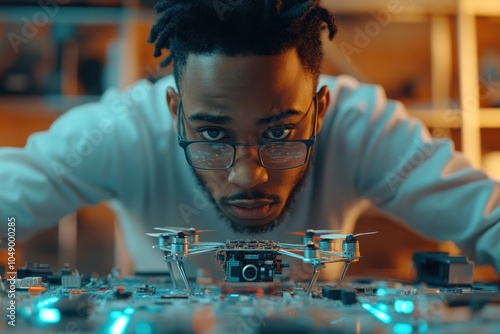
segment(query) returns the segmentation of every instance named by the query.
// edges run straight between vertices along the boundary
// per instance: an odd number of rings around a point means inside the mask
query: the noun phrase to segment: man
[[[124,92],[108,91],[98,103],[78,107],[62,116],[47,132],[33,135],[25,149],[3,149],[0,154],[0,210],[3,221],[10,215],[15,215],[21,232],[51,225],[64,215],[82,206],[106,200],[116,211],[136,271],[163,268],[161,252],[150,247],[156,241],[144,235],[156,226],[193,226],[199,229],[214,229],[218,232],[207,233],[205,240],[223,241],[228,238],[254,238],[292,242],[298,240],[286,232],[317,228],[352,230],[355,220],[370,202],[415,230],[439,240],[453,240],[478,263],[491,263],[500,271],[500,185],[472,167],[460,153],[454,152],[450,141],[433,140],[420,122],[407,116],[401,104],[386,99],[380,87],[360,84],[347,77],[319,77],[322,54],[321,34],[326,26],[330,39],[337,33],[333,16],[316,1],[293,0],[281,1],[244,1],[233,7],[212,1],[164,1],[157,3],[158,19],[151,31],[151,42],[155,42],[155,57],[168,47],[170,54],[164,63],[174,62],[174,78],[166,77],[154,85],[142,80]],[[191,259],[204,267],[212,260],[200,255]]]

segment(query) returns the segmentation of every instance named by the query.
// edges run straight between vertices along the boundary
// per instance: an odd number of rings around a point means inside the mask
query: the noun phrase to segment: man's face
[[[214,54],[206,55],[189,55],[180,84],[180,96],[169,90],[167,94],[169,106],[176,122],[179,99],[182,99],[182,107],[183,113],[180,119],[185,130],[184,139],[189,141],[196,140],[237,143],[253,143],[264,140],[282,139],[293,140],[311,138],[315,109],[313,101],[314,92],[312,75],[305,71],[295,51],[291,50],[283,54],[272,56],[238,56],[232,57]],[[293,190],[304,177],[310,161],[301,166],[291,169],[277,170],[267,169],[260,164],[258,156],[258,146],[237,146],[233,166],[224,170],[212,170],[194,169],[197,176],[212,197],[221,213],[231,221],[248,229],[256,231],[280,217],[292,197]],[[316,123],[320,126],[328,100],[324,89],[318,95],[318,117]]]

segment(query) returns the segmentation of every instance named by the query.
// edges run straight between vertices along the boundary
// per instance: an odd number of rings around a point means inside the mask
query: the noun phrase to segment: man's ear
[[[320,130],[330,102],[330,94],[328,86],[324,85],[326,86],[322,86],[320,90],[316,94],[318,110],[317,125],[317,132],[319,133]]]
[[[168,87],[166,93],[167,103],[170,113],[175,124],[177,117],[178,106],[180,101],[180,95],[175,91],[173,87]]]

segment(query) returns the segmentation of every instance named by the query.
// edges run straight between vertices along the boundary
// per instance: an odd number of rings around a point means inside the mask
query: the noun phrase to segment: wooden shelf
[[[409,1],[392,2],[385,0],[354,0],[346,1],[324,0],[324,4],[331,10],[338,14],[364,14],[379,10],[388,10],[394,12],[402,12],[414,14],[450,14],[456,12],[456,0],[420,0],[417,2],[412,3]]]
[[[422,120],[426,126],[433,128],[459,128],[462,126],[461,115],[461,110],[457,109],[409,109],[409,114]],[[479,110],[479,122],[481,128],[500,128],[500,108],[483,108]]]
[[[364,14],[379,10],[388,10],[394,13],[419,14],[456,14],[458,9],[458,4],[461,1],[463,6],[462,8],[467,14],[479,16],[500,16],[500,1],[496,0],[432,0],[406,1],[393,2],[385,0],[353,0],[347,1],[323,0],[324,4],[333,11],[338,14]]]
[[[0,96],[2,100],[0,103],[0,115],[6,113],[13,113],[26,115],[43,114],[61,114],[71,108],[83,104],[98,101],[101,96],[79,96],[57,95],[35,96],[22,96],[24,95],[14,96],[11,95],[7,96]]]
[[[85,7],[75,7],[59,6],[52,15],[48,14],[38,6],[9,6],[7,7],[1,7],[0,16],[0,22],[17,23],[22,24],[26,19],[31,20],[36,15],[47,18],[51,24],[91,25],[114,24],[120,24],[130,15],[131,11],[129,8]]]

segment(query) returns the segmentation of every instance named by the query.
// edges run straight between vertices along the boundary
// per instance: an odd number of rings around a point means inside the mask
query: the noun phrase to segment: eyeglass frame
[[[236,154],[236,147],[239,146],[247,147],[252,146],[257,146],[258,160],[261,166],[269,170],[284,170],[296,168],[303,166],[308,160],[310,153],[310,149],[314,144],[316,140],[318,106],[316,93],[313,97],[304,117],[307,117],[312,105],[314,105],[313,122],[313,130],[310,139],[285,140],[287,139],[279,140],[273,140],[264,142],[244,143],[220,142],[212,142],[215,143],[228,145],[233,148],[233,155],[229,166],[222,168],[211,168],[197,167],[192,165],[190,158],[186,149],[188,146],[194,143],[211,143],[211,141],[205,140],[198,140],[188,141],[183,138],[181,132],[181,121],[180,119],[183,114],[182,99],[180,96],[177,111],[177,129],[178,145],[183,148],[186,160],[191,167],[204,170],[225,170],[230,168],[234,165]],[[282,142],[300,142],[306,145],[306,154],[304,158],[304,162],[301,164],[293,167],[279,168],[272,168],[268,167],[263,164],[260,151],[262,147],[271,144]],[[182,121],[182,129],[185,133],[185,127]]]

